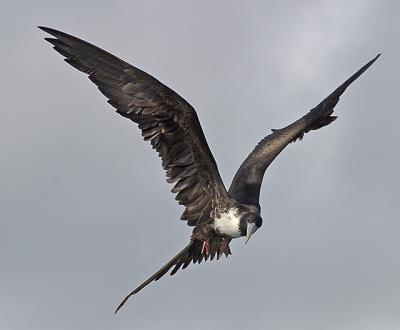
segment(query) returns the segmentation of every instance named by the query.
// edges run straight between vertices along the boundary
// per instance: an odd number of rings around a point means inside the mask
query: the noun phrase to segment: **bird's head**
[[[244,232],[246,236],[246,240],[245,243],[247,243],[250,238],[257,230],[259,228],[262,226],[262,219],[258,214],[254,213],[250,213],[246,214],[243,220],[243,226]]]

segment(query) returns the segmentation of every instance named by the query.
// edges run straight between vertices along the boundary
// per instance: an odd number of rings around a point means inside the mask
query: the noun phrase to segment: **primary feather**
[[[168,182],[176,184],[171,191],[176,194],[176,200],[186,207],[180,219],[187,221],[189,225],[194,226],[210,218],[212,212],[222,211],[226,209],[227,192],[218,171],[217,165],[207,143],[196,113],[192,106],[172,90],[148,74],[96,46],[71,35],[46,27],[38,27],[56,38],[45,38],[53,45],[55,50],[65,57],[65,61],[77,69],[87,74],[89,78],[109,100],[108,102],[115,108],[119,114],[137,123],[145,140],[149,140],[152,146],[158,153],[162,160],[162,165],[166,173]]]

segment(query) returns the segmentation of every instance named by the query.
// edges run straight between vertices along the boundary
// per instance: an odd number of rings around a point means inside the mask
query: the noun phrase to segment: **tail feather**
[[[154,274],[145,281],[126,296],[118,306],[114,313],[117,313],[130,297],[134,295],[140,291],[150,283],[159,279],[164,275],[175,265],[173,272],[175,273],[179,268],[183,262],[191,261],[191,258],[189,259],[190,256],[188,252],[194,243],[192,240],[188,245]]]
[[[149,284],[160,279],[163,276],[172,268],[170,275],[174,275],[180,268],[185,269],[191,262],[196,263],[196,262],[200,263],[203,259],[206,260],[210,257],[211,261],[215,257],[220,247],[221,242],[221,238],[215,238],[209,240],[210,248],[209,247],[210,256],[202,254],[202,246],[203,242],[196,239],[192,239],[186,247],[181,250],[178,254],[169,261],[160,269],[145,281],[126,296],[118,306],[115,311],[116,314],[127,301],[131,297],[136,294]],[[230,254],[229,246],[226,255]]]

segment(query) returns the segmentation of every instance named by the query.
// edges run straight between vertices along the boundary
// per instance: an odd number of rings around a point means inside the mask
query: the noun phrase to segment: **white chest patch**
[[[221,234],[229,236],[233,238],[241,237],[241,233],[239,227],[239,216],[237,213],[238,209],[236,208],[230,208],[226,213],[222,213],[219,218],[215,218],[213,226],[215,230],[218,234]]]

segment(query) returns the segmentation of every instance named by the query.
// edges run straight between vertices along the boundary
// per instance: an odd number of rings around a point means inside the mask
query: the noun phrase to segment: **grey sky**
[[[400,7],[395,1],[112,1],[3,1],[0,15],[2,119],[0,123],[0,330],[135,329],[207,329],[391,330],[400,328],[399,193],[399,69],[398,14]],[[49,26],[74,34],[107,50],[151,74],[178,92],[195,107],[224,181],[228,186],[238,166],[259,140],[273,128],[279,128],[303,115],[362,65],[382,51],[382,57],[345,93],[335,111],[340,118],[327,128],[306,135],[303,141],[289,146],[276,160],[265,176],[261,200],[264,225],[246,247],[242,239],[232,243],[233,256],[225,260],[197,265],[154,283],[129,302],[116,317],[113,312],[120,299],[185,245],[192,229],[178,220],[182,210],[175,202],[156,155],[141,138],[139,130],[127,120],[117,115],[87,78],[69,66],[49,47],[37,25]]]

